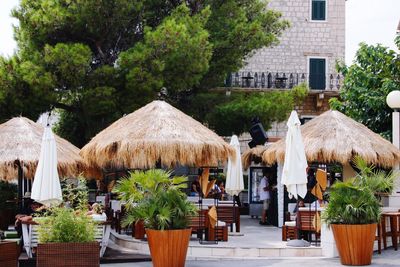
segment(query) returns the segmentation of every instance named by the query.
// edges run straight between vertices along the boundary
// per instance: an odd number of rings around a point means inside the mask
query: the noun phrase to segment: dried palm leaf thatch
[[[25,178],[32,179],[35,173],[40,154],[43,133],[44,129],[41,125],[23,117],[16,117],[0,125],[0,179],[10,181],[18,178],[18,169],[15,162],[20,162],[23,169],[23,174]],[[67,141],[55,135],[57,147],[58,166],[58,170],[60,177],[72,177],[85,170],[84,165],[79,154],[79,149]]]
[[[307,159],[310,162],[316,161],[325,163],[336,162],[343,164],[348,164],[357,154],[368,163],[383,167],[393,167],[400,159],[400,151],[392,144],[360,123],[357,122],[338,111],[329,110],[301,126],[301,130]],[[263,154],[263,162],[271,164],[277,162],[283,162],[285,154],[285,140],[282,139],[269,147]]]
[[[247,150],[243,153],[241,157],[243,166],[243,169],[248,169],[253,161],[257,160],[258,158],[261,162],[261,160],[263,153],[267,148],[267,146],[258,145],[258,146],[252,148]]]
[[[153,101],[147,105],[118,120],[95,136],[87,145],[83,147],[80,153],[88,165],[96,165],[102,168],[136,168],[145,169],[152,168],[159,162],[166,167],[171,167],[177,164],[191,166],[217,166],[219,162],[227,160],[228,156],[234,156],[234,150],[222,138],[199,122],[163,101]]]

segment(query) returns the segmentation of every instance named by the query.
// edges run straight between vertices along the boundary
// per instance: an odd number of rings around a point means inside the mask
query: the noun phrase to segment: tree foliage
[[[165,87],[167,101],[179,106],[188,95],[194,96],[210,88],[221,85],[227,74],[242,68],[245,58],[257,49],[277,43],[280,35],[288,26],[288,22],[281,19],[281,13],[266,8],[266,2],[261,0],[236,0],[214,1],[181,0],[158,1],[101,0],[95,1],[73,0],[21,0],[20,5],[11,14],[19,20],[19,26],[14,29],[19,49],[16,55],[8,59],[0,58],[0,120],[21,114],[36,120],[37,115],[53,106],[59,110],[61,119],[57,129],[58,133],[80,146],[84,145],[92,136],[118,118],[157,98],[161,89]]]
[[[337,99],[331,99],[331,107],[339,110],[343,112],[347,115],[360,122],[375,132],[379,133],[388,138],[390,137],[391,131],[391,114],[392,110],[386,105],[386,97],[389,92],[400,89],[400,55],[394,51],[380,45],[373,46],[362,43],[357,51],[355,60],[351,66],[339,65],[339,70],[344,76],[344,82],[340,92],[340,101]],[[398,46],[400,47],[399,36],[396,40]]]
[[[247,93],[239,92],[233,93],[229,96],[225,96],[225,92],[218,93],[212,92],[199,94],[190,101],[190,106],[186,108],[188,113],[192,113],[192,116],[199,120],[205,121],[209,127],[213,129],[220,134],[225,136],[235,134],[240,134],[248,131],[251,127],[253,118],[259,118],[265,129],[270,128],[272,123],[276,121],[280,122],[286,120],[290,112],[295,106],[303,101],[307,95],[309,90],[307,84],[301,84],[288,91],[276,91],[257,93]]]

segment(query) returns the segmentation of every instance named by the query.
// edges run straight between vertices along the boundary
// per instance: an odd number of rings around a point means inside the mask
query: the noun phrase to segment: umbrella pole
[[[23,197],[23,187],[22,189],[23,183],[23,170],[21,164],[22,163],[18,160],[14,162],[17,167],[18,171],[18,197],[17,202],[18,200],[18,206],[19,212],[22,212],[23,208],[23,201],[22,203]]]

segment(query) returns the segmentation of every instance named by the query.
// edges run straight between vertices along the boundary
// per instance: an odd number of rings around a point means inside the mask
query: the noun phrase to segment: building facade
[[[297,107],[300,116],[304,121],[316,116],[329,109],[329,98],[338,96],[338,92],[342,78],[336,71],[336,61],[344,61],[345,55],[345,0],[270,0],[267,7],[281,12],[284,19],[290,21],[291,27],[285,31],[279,39],[280,43],[274,46],[263,48],[247,59],[247,63],[243,69],[227,78],[227,86],[242,90],[288,90],[297,84],[304,82],[308,84],[311,90],[310,94],[301,106]],[[269,136],[283,137],[286,132],[285,124],[276,123],[269,132]]]

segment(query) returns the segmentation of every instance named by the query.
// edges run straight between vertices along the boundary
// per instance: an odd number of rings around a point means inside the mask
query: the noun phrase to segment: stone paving
[[[259,267],[270,266],[275,267],[279,266],[283,267],[304,266],[304,267],[311,266],[317,266],[330,267],[341,266],[339,258],[303,258],[277,259],[248,260],[250,259],[242,260],[228,260],[221,258],[218,260],[188,260],[186,263],[186,267],[223,267],[227,266],[232,267]],[[374,253],[372,263],[370,266],[400,266],[400,251],[394,251],[392,247],[390,249],[383,251],[381,255]],[[104,267],[126,267],[130,266],[145,267],[152,267],[152,262],[140,262],[138,263],[105,264],[100,265]]]

